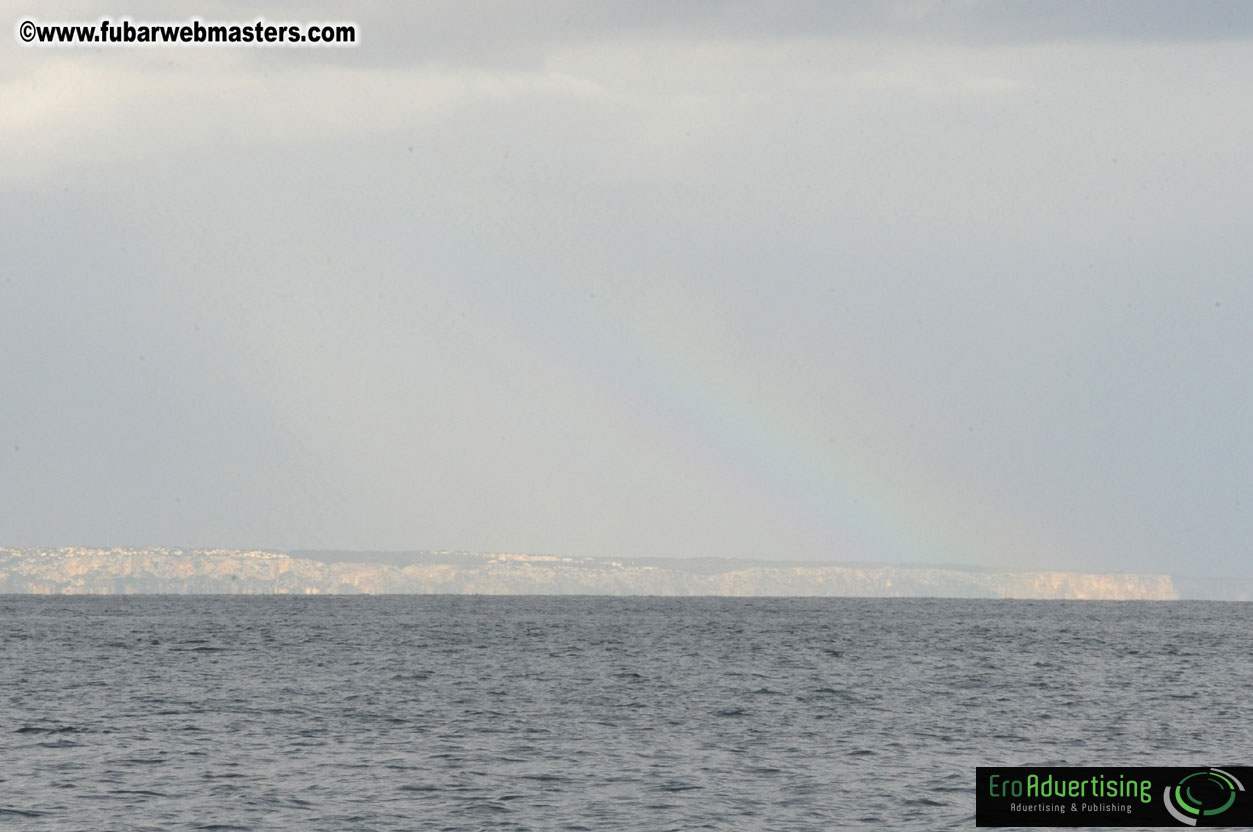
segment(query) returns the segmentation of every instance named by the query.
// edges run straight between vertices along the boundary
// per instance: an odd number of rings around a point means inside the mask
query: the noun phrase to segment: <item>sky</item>
[[[521,3],[426,3],[282,4],[201,0],[193,14],[215,21],[353,21],[361,41],[354,48],[35,48],[0,38],[0,545],[503,551],[620,558],[678,556],[1253,576],[1253,279],[1253,43],[1253,7],[1243,2]],[[5,6],[14,33],[19,21],[171,20],[166,3],[17,2]]]

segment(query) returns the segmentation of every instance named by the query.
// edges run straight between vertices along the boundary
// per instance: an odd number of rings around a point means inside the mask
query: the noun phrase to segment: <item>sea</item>
[[[1247,603],[765,598],[399,596],[362,597],[0,596],[0,827],[25,830],[697,830],[967,829],[973,827],[976,766],[1247,765],[1253,762],[1253,606]]]

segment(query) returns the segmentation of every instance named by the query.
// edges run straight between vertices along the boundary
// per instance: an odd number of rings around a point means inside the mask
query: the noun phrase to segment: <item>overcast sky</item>
[[[1253,488],[1253,6],[1242,2],[528,3],[362,3],[354,7],[204,1],[193,10],[206,20],[353,20],[361,33],[355,49],[24,49],[11,33],[20,20],[171,19],[164,3],[8,3],[0,79],[0,545],[129,545],[509,551],[619,557],[669,555],[1123,570],[1252,576]]]

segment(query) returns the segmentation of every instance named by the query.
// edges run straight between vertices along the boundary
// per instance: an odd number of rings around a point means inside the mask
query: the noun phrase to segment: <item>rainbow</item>
[[[734,373],[716,372],[690,355],[690,342],[652,332],[647,340],[610,315],[595,316],[589,305],[537,292],[519,281],[503,286],[481,280],[438,280],[439,285],[521,348],[535,351],[644,419],[661,439],[683,453],[697,454],[707,468],[769,510],[790,518],[830,563],[857,561],[928,565],[980,565],[1030,569],[1053,553],[1040,534],[1024,532],[1022,520],[997,511],[984,489],[942,470],[940,449],[901,444],[896,459],[886,460],[850,434],[845,425],[873,425],[885,436],[910,437],[916,435],[888,392],[873,389],[849,360],[831,368],[845,392],[834,416],[819,413],[812,407],[787,406],[789,394]]]

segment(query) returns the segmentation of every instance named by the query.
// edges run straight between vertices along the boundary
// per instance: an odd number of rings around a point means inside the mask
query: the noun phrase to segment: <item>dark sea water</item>
[[[1236,765],[1253,763],[1250,697],[1253,686],[1253,608],[1249,604],[829,599],[712,599],[428,596],[392,597],[162,597],[50,598],[0,596],[0,827],[28,830],[779,830],[972,828],[975,765]]]

